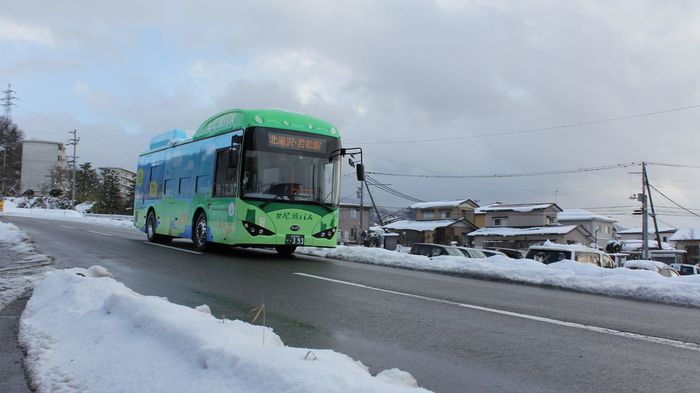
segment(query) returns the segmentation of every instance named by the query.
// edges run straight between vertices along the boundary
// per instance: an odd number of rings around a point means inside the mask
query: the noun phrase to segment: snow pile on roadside
[[[305,254],[371,264],[400,267],[416,270],[429,271],[538,285],[542,285],[612,296],[700,307],[700,275],[668,278],[651,271],[621,268],[615,269],[606,269],[594,265],[570,261],[563,261],[548,265],[529,259],[513,259],[502,256],[496,256],[480,259],[444,256],[431,259],[424,256],[406,254],[375,248],[338,246],[334,249],[302,248],[296,252]]]
[[[30,217],[44,219],[56,219],[66,221],[82,222],[92,224],[125,229],[137,229],[133,227],[133,220],[131,216],[89,215],[79,211],[67,209],[26,208],[19,208],[16,203],[11,200],[5,200],[4,212],[0,212],[0,216],[9,216]],[[79,205],[75,208],[81,210],[86,210],[86,205]]]
[[[0,222],[0,310],[4,308],[22,295],[33,286],[36,281],[43,277],[43,273],[52,269],[52,259],[36,252],[27,235],[13,224]]]
[[[20,341],[27,351],[27,366],[33,388],[39,391],[81,392],[85,391],[116,392],[373,392],[381,393],[424,392],[410,374],[394,369],[372,376],[361,363],[335,351],[286,347],[272,329],[235,320],[216,319],[205,306],[194,309],[171,303],[162,298],[137,294],[117,281],[107,277],[105,269],[94,267],[90,269],[73,269],[52,272],[37,285],[22,317],[20,325]]]

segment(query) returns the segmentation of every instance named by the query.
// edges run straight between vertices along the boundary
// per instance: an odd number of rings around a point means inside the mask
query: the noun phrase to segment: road
[[[40,252],[56,257],[56,268],[104,266],[129,287],[142,294],[164,296],[173,302],[190,306],[208,304],[215,315],[250,320],[250,309],[264,303],[267,310],[266,321],[289,346],[333,349],[360,360],[374,372],[395,367],[411,372],[423,387],[439,392],[599,392],[604,391],[697,392],[700,385],[700,309],[649,303],[522,285],[478,280],[303,256],[284,259],[269,251],[221,248],[207,254],[194,253],[189,240],[174,241],[171,249],[146,243],[144,233],[80,223],[4,216],[0,220],[14,223],[30,234]]]

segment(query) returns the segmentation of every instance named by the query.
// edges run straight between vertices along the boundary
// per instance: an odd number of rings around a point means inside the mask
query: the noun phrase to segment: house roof
[[[528,212],[536,210],[543,210],[553,206],[560,212],[563,210],[555,203],[516,203],[512,204],[496,203],[492,204],[475,209],[475,213],[497,212],[500,211]]]
[[[442,201],[423,202],[415,203],[409,206],[412,209],[426,209],[430,208],[451,207],[456,207],[464,203],[471,202],[475,205],[478,206],[477,204],[469,199],[463,199],[465,200]]]
[[[592,220],[613,223],[617,222],[617,220],[607,216],[597,214],[586,210],[580,209],[567,209],[558,213],[557,216],[558,221],[587,221]]]
[[[622,240],[621,243],[621,252],[629,252],[641,250],[643,246],[643,240]],[[661,250],[676,250],[676,248],[665,242],[661,242],[662,245]],[[656,240],[649,240],[647,243],[649,248],[658,248],[658,244]]]
[[[640,228],[630,228],[628,229],[620,230],[619,229],[618,234],[642,234],[642,229]],[[659,227],[659,232],[676,232],[677,230],[676,228],[670,227]],[[648,231],[647,231],[650,235],[655,233],[653,225],[648,227]]]
[[[511,236],[542,235],[564,235],[574,230],[579,225],[568,225],[564,226],[558,226],[538,227],[522,228],[500,227],[491,227],[481,228],[468,234],[468,236],[502,236],[506,237]]]
[[[432,231],[438,228],[442,227],[446,227],[456,223],[456,222],[463,221],[463,218],[458,220],[431,220],[427,221],[405,220],[401,220],[393,222],[384,226],[384,228],[388,229],[399,230],[412,230],[421,232],[424,231]]]
[[[700,229],[696,228],[681,228],[676,231],[669,239],[671,241],[697,240],[700,240]]]

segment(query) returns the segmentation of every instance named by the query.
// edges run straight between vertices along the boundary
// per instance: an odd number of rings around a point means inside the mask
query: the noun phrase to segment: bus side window
[[[163,164],[159,165],[155,165],[150,167],[149,181],[147,191],[147,199],[159,199],[162,197],[163,187]]]
[[[197,176],[196,181],[195,192],[198,193],[202,193],[209,194],[211,191],[211,183],[210,176],[204,175],[206,176]]]
[[[236,178],[237,167],[228,165],[230,164],[230,149],[227,148],[222,150],[217,151],[216,160],[216,164],[214,184],[214,196],[235,196],[237,183]]]

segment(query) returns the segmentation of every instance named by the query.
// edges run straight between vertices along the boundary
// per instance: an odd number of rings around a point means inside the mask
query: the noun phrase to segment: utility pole
[[[363,188],[364,181],[360,181],[360,187],[359,192],[360,198],[360,237],[359,235],[360,241],[361,244],[364,239],[363,238],[364,228],[363,223],[364,225],[364,186]]]
[[[642,201],[642,238],[643,242],[642,255],[642,259],[649,259],[648,234],[648,215],[646,183],[646,162],[642,162]]]
[[[68,140],[67,145],[73,145],[73,153],[71,158],[68,164],[72,164],[72,170],[71,193],[71,209],[74,209],[75,205],[75,192],[76,174],[77,154],[76,156],[77,150],[77,145],[80,139],[77,136],[77,131],[75,128],[73,131],[68,132],[74,136]]]
[[[5,195],[6,169],[6,161],[7,149],[7,145],[3,145],[2,148],[3,154],[2,175],[2,181],[0,191],[0,197]]]
[[[18,98],[12,94],[16,92],[11,89],[11,85],[9,83],[7,88],[4,92],[3,90],[4,96],[2,100],[4,108],[4,117],[10,121],[12,116],[12,112],[11,108],[13,104],[14,105],[12,101]]]
[[[654,227],[657,244],[659,250],[663,249],[658,227],[654,205],[649,182],[647,172],[645,167],[643,167],[643,173],[646,189],[648,193],[648,197],[649,203],[651,210],[651,216],[653,220]]]

